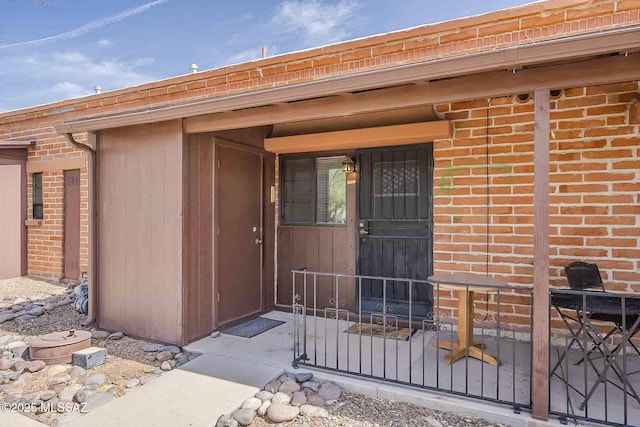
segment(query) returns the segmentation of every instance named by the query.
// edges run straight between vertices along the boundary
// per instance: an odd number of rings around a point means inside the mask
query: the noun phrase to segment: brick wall
[[[29,150],[29,161],[84,156],[81,151],[68,146],[63,137],[55,134],[53,126],[74,119],[272,87],[405,64],[454,56],[638,24],[640,0],[553,0],[490,13],[273,57],[76,99],[0,114],[0,139],[37,138],[37,146]],[[512,188],[528,189],[526,173],[530,168],[530,124],[523,119],[532,115],[531,105],[512,105],[504,99],[495,99],[492,104],[491,127],[496,126],[491,143],[492,150],[511,150],[495,153],[502,162],[514,165],[513,177],[501,177],[499,168],[490,168],[495,191],[506,191],[512,184],[501,183],[500,179],[525,180]],[[29,274],[59,278],[62,273],[62,171],[44,173],[45,198],[44,219],[41,225],[29,227]],[[524,280],[531,268],[524,264],[513,265],[511,272],[499,258],[499,246],[507,247],[516,239],[515,250],[504,255],[520,263],[528,255],[518,236],[530,237],[531,225],[525,219],[531,194],[515,195],[492,193],[492,221],[504,221],[492,225],[491,231],[502,235],[493,242],[493,272],[513,275],[517,280]],[[456,121],[456,136],[448,149],[446,140],[437,142],[437,150],[460,150],[461,158],[453,161],[453,166],[483,165],[482,131],[485,100],[453,105],[447,113]],[[454,215],[450,219],[482,215],[482,186],[469,186],[466,197],[476,205],[472,208],[455,201],[449,206],[438,197],[439,215]],[[82,169],[81,268],[86,270],[87,252],[87,175]],[[576,206],[580,203],[577,191],[587,191],[590,185],[603,185],[596,181],[592,184],[561,184],[556,197],[572,197]],[[584,238],[569,235],[571,227],[560,227],[560,240],[577,247]],[[468,245],[468,255],[480,251],[482,235],[476,242],[449,242],[453,250],[457,244]],[[568,143],[577,129],[559,127],[555,132]],[[594,236],[587,242],[613,244],[613,240],[600,242],[596,239],[630,239],[625,236]],[[452,250],[450,259],[437,259],[443,268],[457,260],[460,251]],[[584,129],[610,119],[592,112],[597,117],[591,124],[584,120]],[[482,224],[467,223],[467,231],[482,233]],[[633,272],[619,270],[616,280],[622,282]],[[482,256],[476,254],[471,268],[481,269]],[[557,156],[583,156],[575,151],[562,150]],[[567,107],[553,114],[578,114]],[[585,99],[601,99],[603,94],[589,94]],[[446,257],[444,246],[436,252],[437,257]],[[566,93],[562,101],[570,102],[571,95]],[[510,238],[508,229],[520,234]],[[574,102],[581,102],[582,97],[576,93]],[[612,206],[607,213],[619,215]],[[510,208],[507,199],[518,203]],[[451,191],[462,191],[457,184]],[[617,250],[632,250],[621,245]],[[509,216],[509,208],[518,214]],[[620,255],[611,249],[611,257]],[[594,212],[604,209],[598,204]],[[463,227],[452,222],[449,226]],[[469,178],[476,178],[476,170]],[[615,173],[608,169],[601,173]],[[616,276],[610,268],[607,273]],[[512,224],[515,219],[523,223]],[[634,151],[627,147],[620,150]],[[523,121],[514,124],[510,120]],[[556,256],[568,256],[565,252]]]
[[[567,287],[562,268],[573,261],[583,260],[598,263],[607,289],[640,293],[640,126],[629,124],[629,108],[640,99],[640,89],[638,81],[613,85],[567,89],[551,101],[550,251],[551,259],[551,286]],[[434,267],[437,272],[462,271],[494,274],[505,278],[511,283],[532,285],[533,278],[533,218],[533,99],[523,103],[512,97],[439,105],[435,109],[454,124],[454,138],[434,142],[435,176],[434,201]],[[502,320],[522,324],[529,323],[529,300],[521,295],[503,295]],[[442,307],[456,307],[456,302],[444,291],[440,293]],[[486,309],[485,297],[480,295],[476,307],[481,311]],[[488,306],[495,311],[496,296],[492,295]],[[487,198],[487,170],[489,182]]]

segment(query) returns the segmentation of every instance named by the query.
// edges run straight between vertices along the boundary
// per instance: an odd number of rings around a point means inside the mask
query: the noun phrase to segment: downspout
[[[86,326],[93,324],[96,319],[96,292],[97,288],[96,283],[97,278],[96,259],[96,243],[97,241],[95,233],[96,228],[95,201],[95,170],[96,150],[90,146],[80,143],[74,139],[72,133],[64,133],[68,143],[84,151],[88,154],[87,170],[88,178],[88,214],[89,218],[88,225],[89,255],[88,270],[88,275],[89,279],[88,284],[89,296],[88,314],[87,318],[81,325]],[[88,138],[92,137],[91,131]]]

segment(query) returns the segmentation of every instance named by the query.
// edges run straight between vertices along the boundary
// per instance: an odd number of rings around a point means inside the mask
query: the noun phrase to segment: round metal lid
[[[80,330],[69,330],[65,331],[55,332],[35,337],[30,340],[31,347],[59,347],[84,341],[91,338],[91,332]]]

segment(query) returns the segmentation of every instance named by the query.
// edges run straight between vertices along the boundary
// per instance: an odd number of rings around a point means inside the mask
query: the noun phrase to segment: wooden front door
[[[218,145],[216,150],[217,178],[217,195],[216,199],[217,213],[217,264],[218,326],[223,326],[259,313],[262,309],[262,190],[262,155],[254,152]]]
[[[22,267],[23,229],[24,225],[24,221],[22,213],[22,192],[23,188],[22,184],[21,165],[0,165],[0,262],[0,279],[6,279],[20,276],[23,274]]]
[[[75,280],[80,277],[80,170],[77,169],[64,171],[64,278]]]
[[[359,252],[358,269],[361,275],[395,278],[425,279],[432,274],[432,232],[433,214],[432,205],[433,167],[432,144],[397,148],[384,148],[359,152],[358,197],[358,213]],[[406,316],[409,312],[409,297],[412,302],[412,315],[416,317],[427,317],[432,309],[432,290],[430,285],[414,283],[410,290],[407,282],[387,280],[384,287],[384,280],[362,280],[362,312],[385,312]]]

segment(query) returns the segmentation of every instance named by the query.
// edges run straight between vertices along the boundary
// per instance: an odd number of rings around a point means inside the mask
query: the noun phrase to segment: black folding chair
[[[565,271],[570,288],[577,291],[585,291],[595,289],[601,292],[605,292],[604,285],[597,264],[578,261],[565,266]],[[631,336],[635,335],[640,328],[630,331],[625,331],[623,325],[628,327],[635,325],[639,315],[626,315],[626,316],[614,314],[589,313],[589,319],[599,321],[613,323],[614,326],[599,340],[599,344],[594,345],[588,352],[585,357],[581,358],[575,365],[579,365],[596,350],[600,352],[600,357],[605,357],[601,347],[612,335],[619,333],[623,335],[627,333]],[[628,342],[640,357],[640,351],[630,339]],[[619,348],[615,347],[614,353]],[[634,373],[640,372],[636,370]]]

